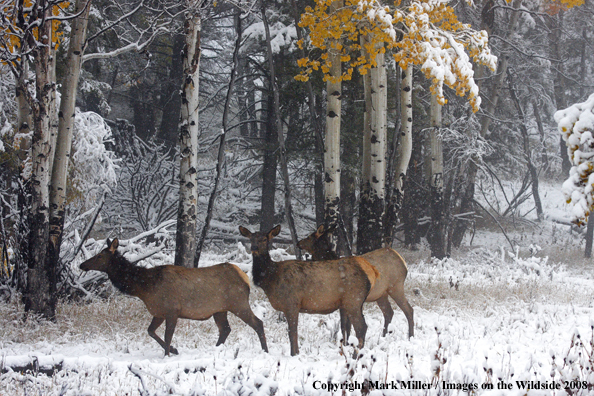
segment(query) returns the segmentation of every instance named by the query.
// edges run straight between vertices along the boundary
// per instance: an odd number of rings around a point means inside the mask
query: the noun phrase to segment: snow
[[[566,109],[557,111],[554,116],[559,131],[567,144],[568,155],[572,165],[569,177],[563,184],[562,190],[567,200],[571,205],[571,220],[581,222],[589,214],[594,203],[593,189],[594,183],[594,164],[591,159],[594,155],[594,139],[592,135],[594,128],[594,93],[583,103],[574,104]]]
[[[262,291],[253,286],[251,305],[264,322],[270,354],[261,350],[255,332],[230,314],[232,332],[224,345],[215,348],[217,330],[213,320],[202,322],[180,320],[172,341],[181,354],[163,358],[163,351],[145,332],[151,318],[140,300],[116,293],[106,300],[95,299],[84,304],[63,303],[57,323],[23,321],[22,309],[16,301],[0,306],[4,326],[0,329],[0,359],[4,372],[0,378],[0,393],[59,395],[110,395],[114,394],[151,395],[340,395],[341,391],[330,392],[327,384],[346,384],[352,388],[347,394],[360,395],[362,391],[354,388],[365,380],[389,385],[394,381],[414,381],[430,387],[424,394],[438,395],[444,380],[452,388],[444,394],[464,394],[463,389],[476,388],[476,394],[523,395],[515,381],[560,382],[574,378],[593,381],[587,355],[592,349],[590,342],[594,320],[594,292],[591,287],[594,274],[591,268],[569,263],[554,263],[543,254],[542,241],[525,244],[534,255],[528,255],[519,250],[476,248],[456,258],[430,261],[415,257],[414,252],[402,251],[409,265],[406,293],[415,310],[415,336],[408,340],[405,317],[396,306],[389,334],[382,338],[383,317],[376,304],[365,304],[364,313],[369,327],[364,348],[354,357],[356,338],[351,334],[349,346],[340,347],[339,315],[299,315],[300,356],[290,357],[286,324],[269,304]],[[243,244],[238,243],[226,254],[203,253],[201,266],[232,260],[245,270],[251,270],[251,255]],[[417,395],[419,391],[406,389],[377,389],[370,395]],[[26,375],[7,368],[34,362],[41,368]],[[282,248],[271,251],[274,261],[291,257]],[[504,391],[496,389],[499,379],[513,385],[513,389]],[[487,231],[475,240],[497,243]],[[541,391],[538,395],[564,395],[564,391]],[[60,369],[52,378],[45,373],[57,364]],[[495,389],[483,392],[481,386],[493,382]]]
[[[114,153],[106,149],[105,144],[111,137],[111,130],[102,117],[94,112],[82,112],[77,108],[75,114],[75,126],[72,145],[72,160],[76,165],[73,170],[72,185],[80,191],[85,191],[83,200],[86,206],[92,206],[96,201],[99,195],[115,186],[117,182],[116,172],[117,164]]]
[[[276,54],[280,53],[282,47],[293,46],[295,41],[297,40],[297,33],[294,25],[285,25],[280,21],[270,25],[270,31],[272,52]],[[265,40],[264,22],[258,22],[251,25],[243,31],[243,35],[249,40]]]

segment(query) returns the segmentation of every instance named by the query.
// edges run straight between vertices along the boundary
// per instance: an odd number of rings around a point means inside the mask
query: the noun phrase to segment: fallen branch
[[[477,205],[495,221],[498,226],[501,230],[511,247],[512,250],[516,249],[515,248],[508,236],[506,232],[498,220],[488,211],[477,201],[473,199],[473,202]]]

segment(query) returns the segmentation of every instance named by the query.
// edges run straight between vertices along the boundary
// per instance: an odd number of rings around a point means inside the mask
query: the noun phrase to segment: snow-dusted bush
[[[70,201],[77,201],[83,207],[92,207],[103,193],[114,187],[117,183],[116,171],[117,165],[115,154],[107,149],[105,145],[111,137],[111,130],[102,117],[94,112],[81,112],[77,109],[75,115],[75,127],[73,136],[69,183],[70,193]]]
[[[594,115],[594,93],[585,102],[575,104],[563,110],[557,111],[554,116],[560,133],[567,144],[568,155],[572,165],[568,179],[563,184],[562,190],[568,202],[571,206],[571,212],[572,220],[582,225],[594,207]]]

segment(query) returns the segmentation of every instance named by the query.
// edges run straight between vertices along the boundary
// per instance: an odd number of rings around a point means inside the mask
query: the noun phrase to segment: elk
[[[365,254],[359,257],[364,258],[379,271],[380,276],[367,297],[366,302],[376,302],[384,315],[385,323],[383,336],[387,335],[388,327],[394,314],[388,296],[392,297],[405,315],[408,322],[408,334],[410,339],[414,334],[414,328],[413,309],[406,298],[404,292],[404,284],[408,271],[407,264],[400,254],[391,248],[385,247]],[[333,251],[329,235],[336,227],[326,228],[321,224],[316,231],[298,243],[298,247],[311,254],[313,260],[335,260],[339,256]],[[347,324],[343,331],[347,337],[351,329],[347,321],[340,321]]]
[[[235,265],[226,263],[200,268],[186,268],[181,266],[167,265],[145,268],[131,263],[117,251],[119,243],[117,238],[112,241],[107,240],[108,247],[95,256],[82,263],[79,268],[84,271],[94,270],[105,272],[114,286],[122,292],[140,298],[153,318],[148,328],[148,334],[158,342],[165,351],[166,357],[171,353],[178,355],[178,351],[170,345],[178,319],[206,320],[212,316],[219,330],[217,346],[223,344],[231,331],[226,312],[232,312],[257,332],[263,350],[268,352],[263,323],[252,311],[249,304],[250,284],[249,279],[245,273]],[[166,324],[164,341],[154,332],[165,320]]]
[[[268,232],[252,232],[243,227],[239,226],[240,234],[250,240],[253,259],[253,267],[252,272],[254,284],[263,289],[273,308],[284,313],[287,320],[291,354],[293,356],[299,354],[298,341],[298,313],[328,314],[340,308],[344,318],[348,318],[352,323],[358,339],[360,348],[364,346],[365,336],[367,328],[362,312],[362,306],[378,275],[377,270],[363,258],[355,257],[319,262],[290,260],[278,262],[273,262],[268,252],[272,245],[272,239],[279,234],[281,227],[277,225]]]

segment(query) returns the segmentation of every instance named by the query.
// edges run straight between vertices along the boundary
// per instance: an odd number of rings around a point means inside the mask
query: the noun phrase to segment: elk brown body
[[[119,239],[107,240],[108,247],[95,256],[80,265],[81,270],[87,271],[92,270],[106,272],[112,284],[122,292],[140,298],[153,318],[148,328],[149,335],[157,341],[165,351],[165,355],[178,354],[177,350],[170,345],[178,319],[206,320],[212,316],[219,330],[219,336],[216,346],[224,343],[231,330],[227,317],[227,312],[232,312],[257,332],[263,351],[268,351],[262,322],[252,311],[249,305],[250,284],[247,275],[233,264],[225,263],[203,268],[188,268],[171,265],[158,266],[151,268],[144,268],[131,263],[118,252]],[[166,324],[165,340],[161,339],[155,331],[165,320]]]
[[[366,302],[376,302],[384,315],[385,323],[383,334],[385,336],[394,313],[389,300],[388,296],[392,297],[405,315],[408,322],[408,334],[411,338],[414,334],[414,325],[413,310],[404,293],[404,284],[408,271],[407,264],[400,254],[391,248],[385,247],[361,255],[379,271],[380,276],[367,297]],[[338,255],[333,251],[328,235],[334,229],[327,229],[321,224],[316,231],[298,243],[299,248],[305,250],[312,255],[312,260],[328,260],[337,259]],[[343,331],[348,336],[349,330],[348,321]]]
[[[272,238],[280,233],[280,225],[275,227],[267,233],[261,232],[253,233],[243,227],[239,227],[241,234],[250,239],[253,258],[253,279],[255,284],[263,289],[273,308],[284,313],[288,323],[291,355],[299,354],[298,341],[298,313],[328,314],[338,309],[352,322],[359,342],[359,347],[363,347],[367,328],[362,312],[362,306],[378,275],[377,270],[364,259],[356,257],[320,262],[312,262],[292,260],[277,262],[273,262],[269,254]]]

